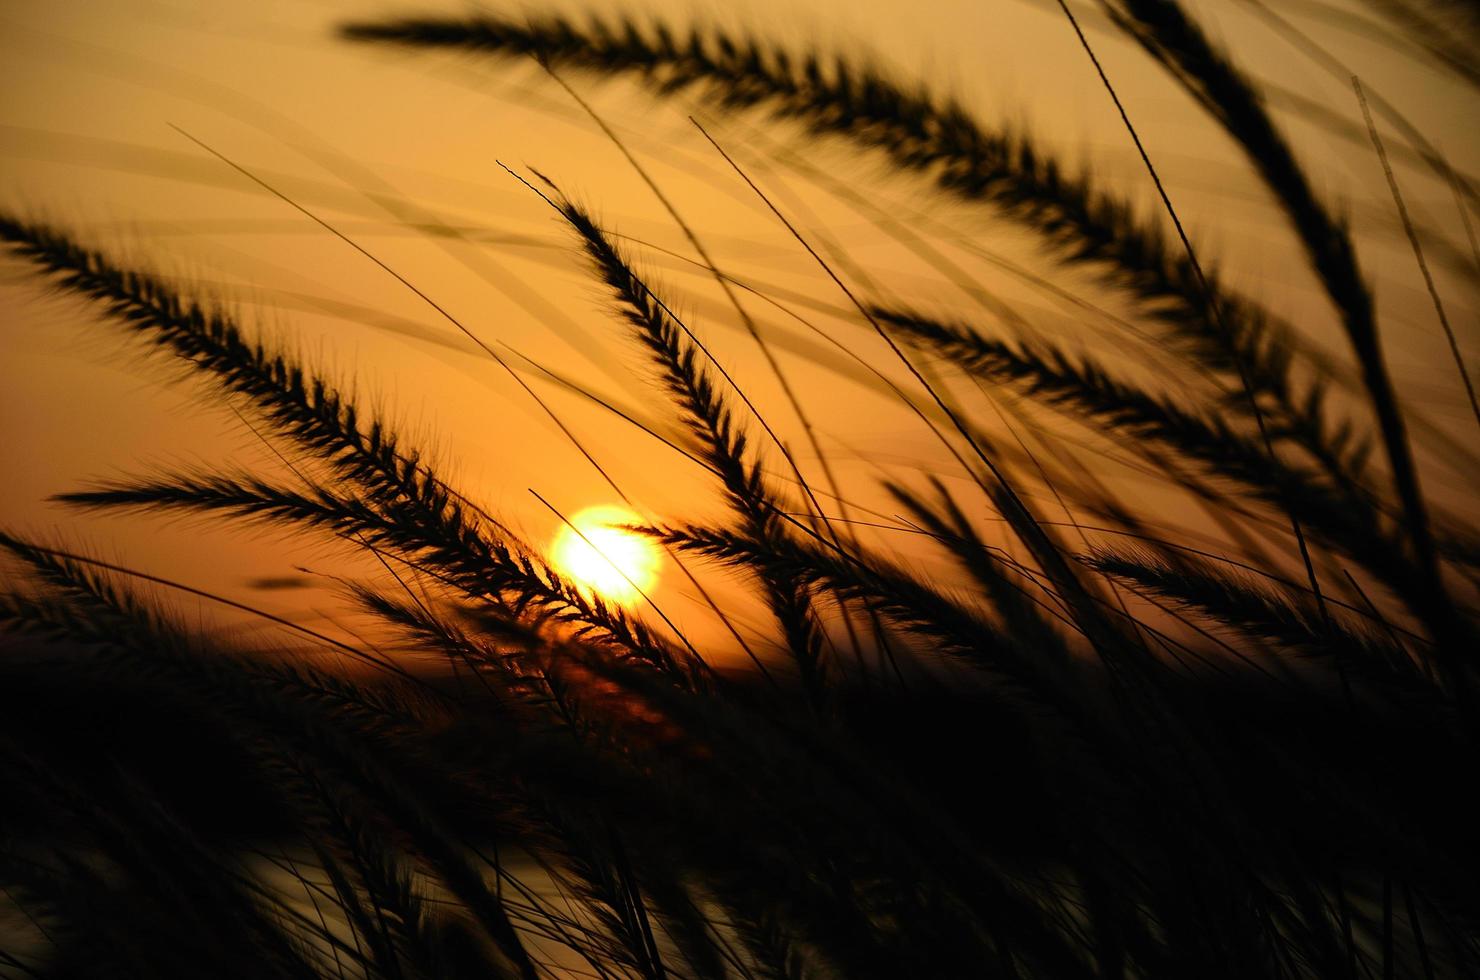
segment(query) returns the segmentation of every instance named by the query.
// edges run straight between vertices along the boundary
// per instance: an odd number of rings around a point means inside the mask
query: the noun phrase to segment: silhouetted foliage
[[[1296,328],[1224,282],[1160,225],[1013,131],[854,59],[801,54],[713,29],[686,36],[620,19],[411,18],[345,26],[353,41],[539,62],[552,70],[635,78],[663,99],[699,92],[729,112],[755,111],[880,153],[896,172],[926,176],[949,201],[989,205],[1042,237],[1050,261],[1091,266],[1188,365],[1196,384],[1162,389],[1090,354],[869,298],[858,305],[910,365],[930,361],[1085,427],[1240,529],[1277,542],[1264,565],[1158,537],[1155,512],[1085,493],[1073,502],[1104,525],[1051,524],[1022,487],[1061,488],[996,450],[989,420],[948,406],[966,491],[887,486],[906,513],[895,527],[929,536],[961,574],[943,583],[863,543],[767,471],[757,410],[590,212],[537,174],[529,184],[562,215],[666,394],[730,515],[714,525],[677,513],[641,530],[680,556],[744,574],[772,614],[776,643],[761,670],[717,670],[687,637],[570,582],[508,528],[450,487],[431,460],[313,369],[253,339],[235,318],[46,224],[0,215],[0,240],[41,277],[203,379],[304,460],[291,487],[244,472],[176,472],[109,481],[58,496],[72,507],[243,519],[371,551],[396,582],[341,582],[346,595],[416,656],[384,655],[298,629],[308,646],[364,660],[356,677],[250,651],[176,620],[129,569],[11,533],[0,534],[10,571],[0,596],[0,882],[30,941],[0,955],[0,974],[51,977],[938,977],[1438,977],[1480,973],[1475,704],[1475,528],[1427,505],[1354,245],[1266,111],[1256,83],[1172,0],[1110,0],[1107,9],[1239,143],[1283,210],[1347,332],[1363,396],[1338,409],[1327,363],[1306,356]],[[1432,56],[1465,78],[1475,35],[1427,33]],[[1414,24],[1469,17],[1462,4],[1379,4]],[[204,768],[226,785],[180,786],[179,772]],[[1291,577],[1296,536],[1314,557]],[[1002,534],[984,532],[983,506],[1001,516]]]

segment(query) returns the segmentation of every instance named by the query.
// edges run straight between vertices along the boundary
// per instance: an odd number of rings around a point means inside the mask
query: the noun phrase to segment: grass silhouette
[[[1042,240],[1046,269],[1084,267],[1187,367],[1177,386],[1041,338],[909,308],[830,263],[716,139],[709,138],[908,368],[910,387],[878,378],[956,462],[958,482],[884,486],[903,512],[888,527],[925,537],[957,571],[945,582],[856,535],[843,486],[809,486],[786,444],[642,267],[641,252],[538,172],[515,175],[557,211],[669,405],[676,447],[711,476],[723,519],[672,513],[633,529],[692,567],[734,572],[755,591],[773,641],[745,668],[722,667],[651,602],[630,609],[583,588],[445,480],[436,462],[313,367],[257,339],[233,314],[44,222],[0,214],[0,238],[15,259],[213,389],[300,461],[289,485],[250,472],[182,471],[111,480],[56,496],[77,509],[229,518],[337,540],[374,555],[386,577],[338,582],[344,595],[434,670],[290,623],[314,648],[336,646],[366,665],[354,675],[261,654],[178,620],[157,593],[189,588],[8,531],[0,534],[10,573],[0,594],[0,772],[9,791],[0,837],[0,882],[26,940],[0,952],[0,974],[45,977],[1085,977],[1440,977],[1480,972],[1479,812],[1474,804],[1477,529],[1424,497],[1410,424],[1389,380],[1375,307],[1353,241],[1268,113],[1260,89],[1175,0],[1109,0],[1104,8],[1228,133],[1274,198],[1343,328],[1359,397],[1336,398],[1346,375],[1309,351],[1298,326],[1229,284],[1181,237],[1014,131],[853,58],[802,54],[718,29],[676,34],[627,19],[416,18],[347,24],[341,37],[361,44],[461,51],[494,63],[534,59],[554,77],[634,78],[664,100],[692,95],[872,153],[952,205],[988,205]],[[1057,480],[1024,440],[1010,453],[998,425],[939,378],[942,370],[1093,433],[1264,551],[1221,555],[1160,532],[1154,501],[1128,506],[1092,479]],[[1466,5],[1387,3],[1415,24],[1430,55],[1464,78],[1471,39],[1431,29]],[[152,759],[166,732],[188,732],[202,784]],[[128,707],[111,743],[77,725]],[[1045,494],[1104,523],[1050,521]],[[739,296],[690,230],[690,240],[743,319]],[[811,437],[805,402],[764,351]]]

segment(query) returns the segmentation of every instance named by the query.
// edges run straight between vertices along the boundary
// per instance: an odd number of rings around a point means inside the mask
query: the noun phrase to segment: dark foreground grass
[[[1360,400],[1334,399],[1334,370],[1303,354],[1298,331],[1085,174],[1070,173],[1020,132],[996,131],[966,109],[847,60],[804,56],[714,31],[683,37],[628,22],[428,18],[350,25],[351,40],[536,60],[552,73],[637,77],[664,98],[700,91],[734,113],[760,111],[871,151],[958,201],[990,206],[1042,234],[1050,260],[1089,266],[1184,358],[1192,384],[1158,389],[1093,356],[876,301],[837,279],[924,391],[898,394],[957,459],[970,492],[892,484],[902,529],[929,536],[959,569],[951,583],[928,580],[858,538],[796,471],[796,488],[768,475],[786,448],[614,236],[537,173],[527,183],[562,215],[682,422],[690,461],[710,471],[731,518],[702,525],[679,513],[643,529],[688,565],[718,564],[750,580],[771,617],[775,651],[746,670],[722,669],[665,621],[592,597],[441,478],[434,463],[311,368],[260,343],[232,317],[45,224],[0,215],[0,240],[41,276],[200,378],[302,460],[291,485],[243,472],[188,472],[98,484],[58,498],[80,508],[221,516],[337,538],[381,559],[385,582],[343,582],[346,595],[441,670],[425,671],[292,625],[305,643],[365,661],[356,677],[250,653],[174,620],[149,590],[176,586],[40,542],[0,533],[11,574],[0,597],[0,779],[8,790],[0,841],[1,974],[60,977],[1440,977],[1480,972],[1480,811],[1474,806],[1476,529],[1426,501],[1353,240],[1314,190],[1249,80],[1176,3],[1123,0],[1111,12],[1238,141],[1286,214],[1349,339]],[[1159,537],[1157,521],[1086,478],[1066,486],[1000,452],[992,420],[962,406],[924,367],[939,364],[1089,428],[1202,504],[1235,540],[1268,542],[1227,557]],[[1047,491],[1102,523],[1065,527],[1039,511]]]

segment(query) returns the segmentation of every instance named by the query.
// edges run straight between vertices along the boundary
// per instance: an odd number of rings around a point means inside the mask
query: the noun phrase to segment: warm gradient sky
[[[432,295],[519,368],[643,510],[662,516],[714,499],[699,474],[654,441],[541,376],[521,354],[666,427],[668,414],[639,354],[623,341],[565,232],[545,206],[494,164],[534,165],[593,206],[612,229],[688,256],[692,251],[610,142],[536,67],[367,49],[334,40],[336,22],[413,11],[461,12],[465,5],[286,0],[245,4],[179,0],[4,1],[0,18],[0,205],[43,217],[237,305],[247,316],[425,435],[465,490],[544,543],[557,521],[528,494],[533,487],[563,511],[611,501],[615,495],[507,374],[390,277],[171,128],[175,125],[266,179],[352,236]],[[0,424],[9,474],[0,484],[0,524],[87,542],[110,556],[304,615],[319,593],[268,594],[245,583],[305,566],[336,572],[330,551],[188,523],[78,517],[43,501],[88,479],[181,464],[285,469],[240,421],[63,299],[45,297],[16,262],[0,265]],[[971,249],[1009,257],[1078,290],[1089,281],[1038,256],[1030,237],[983,212],[947,203],[852,150],[806,143],[751,116],[725,120],[687,102],[658,104],[632,86],[572,77],[668,190],[728,271],[805,313],[834,340],[896,377],[900,373],[830,285],[684,119],[694,111],[817,240],[840,246],[856,283],[873,282],[878,296],[981,317],[971,300],[789,164],[797,155],[912,223],[1045,335],[1101,349],[1113,346],[1154,371],[1157,355],[1100,321],[1005,274]],[[716,22],[786,44],[876,53],[904,79],[920,78],[956,94],[988,120],[1022,123],[1074,163],[1090,161],[1107,185],[1148,201],[1150,188],[1101,86],[1056,4],[1039,0],[945,0],[930,3],[746,0],[620,5],[673,22]],[[1360,118],[1350,86],[1299,55],[1239,0],[1193,3],[1244,64],[1277,87],[1273,100],[1322,191],[1351,214],[1379,298],[1394,375],[1409,405],[1474,445],[1463,395],[1370,147],[1284,111],[1296,96],[1356,125]],[[1238,284],[1298,318],[1315,343],[1332,344],[1332,322],[1276,213],[1235,151],[1190,101],[1132,44],[1098,29],[1090,33],[1189,226]],[[875,478],[944,464],[945,455],[892,400],[860,383],[857,364],[778,309],[756,302],[753,312],[785,357],[851,497],[887,509]],[[1465,172],[1480,172],[1476,92],[1419,60],[1359,2],[1302,0],[1274,5],[1395,104]],[[643,255],[722,359],[790,441],[801,438],[769,373],[703,270],[651,252]],[[1468,256],[1450,191],[1406,159],[1386,124],[1414,214]],[[1475,291],[1437,242],[1431,255],[1471,364],[1477,359]],[[1462,476],[1433,464],[1426,477],[1440,499],[1456,499]],[[461,237],[419,235],[413,224],[454,227]]]

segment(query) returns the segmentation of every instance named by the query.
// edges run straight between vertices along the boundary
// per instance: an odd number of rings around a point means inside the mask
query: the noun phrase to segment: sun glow
[[[606,600],[626,605],[638,601],[643,593],[649,593],[657,580],[661,554],[656,545],[648,539],[623,529],[622,525],[642,523],[641,517],[629,510],[616,506],[597,506],[585,509],[572,516],[558,531],[551,548],[551,561],[558,571]]]

